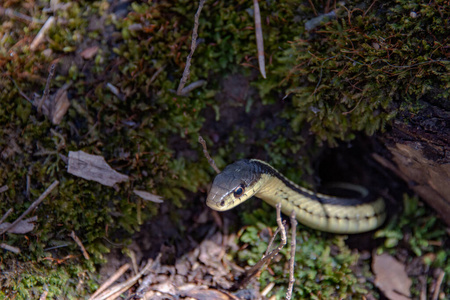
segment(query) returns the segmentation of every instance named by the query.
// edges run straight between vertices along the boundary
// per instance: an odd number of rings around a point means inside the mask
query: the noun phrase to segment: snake
[[[358,197],[339,197],[317,193],[297,185],[282,174],[268,163],[257,159],[242,159],[226,166],[223,171],[216,176],[209,191],[206,202],[207,206],[217,211],[225,211],[233,208],[254,196],[263,200],[274,208],[280,202],[283,214],[290,215],[294,210],[296,219],[301,223],[316,230],[340,234],[351,234],[367,232],[375,229],[383,223],[386,217],[385,203],[382,197],[372,197],[366,188],[352,184],[341,184],[341,188],[357,193]]]

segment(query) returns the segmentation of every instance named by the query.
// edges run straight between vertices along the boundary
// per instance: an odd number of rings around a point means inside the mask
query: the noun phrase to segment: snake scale
[[[244,159],[229,165],[215,178],[207,198],[207,205],[214,210],[221,211],[228,210],[255,196],[263,200],[272,206],[281,203],[282,213],[289,215],[294,210],[298,221],[303,224],[312,228],[323,231],[342,234],[360,233],[372,230],[380,226],[386,218],[384,199],[371,197],[365,188],[357,185],[345,184],[345,188],[359,194],[359,198],[343,198],[316,193],[295,184],[266,162],[255,159]]]

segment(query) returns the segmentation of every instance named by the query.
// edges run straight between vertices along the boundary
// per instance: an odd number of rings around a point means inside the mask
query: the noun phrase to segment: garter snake
[[[240,204],[253,196],[260,198],[272,206],[281,203],[282,213],[289,215],[294,210],[298,221],[305,225],[318,230],[342,234],[359,233],[373,230],[382,224],[386,216],[385,211],[385,204],[382,198],[372,199],[366,189],[357,185],[345,184],[345,188],[357,192],[360,196],[356,198],[343,198],[316,193],[295,184],[266,162],[254,159],[244,159],[229,165],[215,178],[207,198],[206,204],[211,208],[218,211],[228,210]]]

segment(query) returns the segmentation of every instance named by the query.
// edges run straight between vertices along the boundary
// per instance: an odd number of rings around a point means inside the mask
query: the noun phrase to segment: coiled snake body
[[[254,159],[244,159],[229,165],[215,178],[207,199],[207,205],[214,210],[223,211],[228,210],[255,196],[262,199],[272,206],[281,203],[282,212],[288,215],[294,210],[298,221],[303,224],[315,229],[328,232],[345,234],[366,232],[375,229],[385,221],[385,204],[382,198],[374,199],[370,198],[366,189],[360,186],[345,183],[345,188],[360,193],[360,198],[341,198],[312,192],[295,184],[266,162]]]

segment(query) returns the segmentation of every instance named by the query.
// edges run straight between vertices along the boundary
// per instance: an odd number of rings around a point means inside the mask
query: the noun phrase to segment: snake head
[[[249,160],[240,160],[227,166],[221,173],[216,176],[214,180],[206,201],[206,204],[211,208],[218,211],[223,211],[228,210],[242,203],[254,195],[258,191],[254,188],[254,184],[260,177],[259,173],[255,172],[254,168]]]

